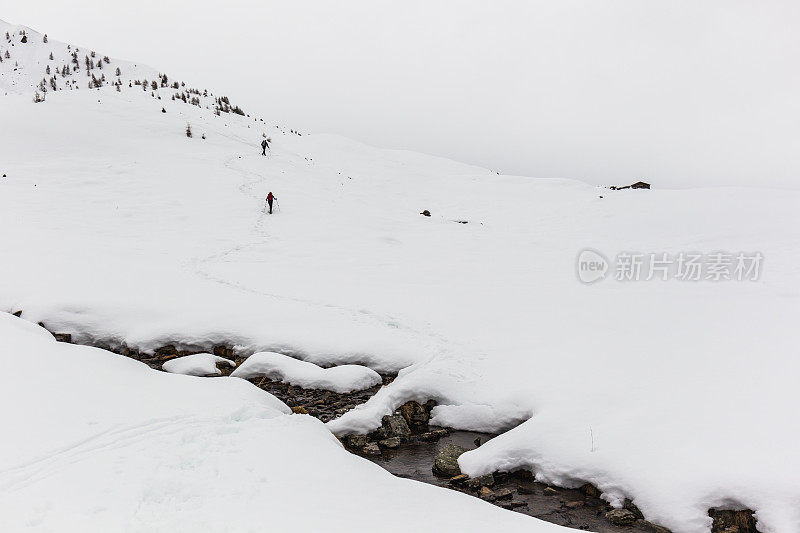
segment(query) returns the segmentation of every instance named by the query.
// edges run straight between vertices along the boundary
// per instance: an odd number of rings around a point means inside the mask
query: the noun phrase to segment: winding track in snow
[[[260,212],[253,224],[253,230],[262,237],[259,241],[236,245],[205,257],[195,258],[188,261],[195,274],[206,280],[211,281],[245,292],[278,300],[334,310],[346,313],[354,320],[368,320],[384,328],[398,329],[414,335],[426,337],[438,345],[437,353],[447,352],[447,347],[459,344],[433,331],[423,331],[408,325],[391,315],[381,315],[365,309],[356,309],[328,302],[317,301],[278,294],[257,289],[236,281],[232,281],[210,273],[202,267],[213,262],[221,261],[228,256],[254,246],[258,246],[268,242],[271,236],[265,228],[266,217]],[[269,179],[268,175],[240,168],[234,165],[235,161],[242,158],[262,157],[233,154],[225,160],[224,167],[241,175],[244,180],[239,186],[240,192],[259,201],[262,197],[254,192],[255,186]],[[230,139],[248,145],[250,144],[237,136],[222,134]],[[280,157],[273,152],[270,157]]]

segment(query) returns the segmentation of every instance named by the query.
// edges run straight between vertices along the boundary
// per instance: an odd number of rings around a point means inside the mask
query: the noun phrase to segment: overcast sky
[[[575,178],[598,184],[621,184],[643,179],[663,187],[734,185],[800,187],[800,1],[682,0],[419,1],[411,0],[230,1],[140,0],[125,3],[95,0],[5,0],[0,18],[48,33],[51,38],[87,46],[111,56],[146,63],[194,85],[225,93],[247,110],[303,131],[339,133],[378,146],[416,150],[477,164],[507,174]]]

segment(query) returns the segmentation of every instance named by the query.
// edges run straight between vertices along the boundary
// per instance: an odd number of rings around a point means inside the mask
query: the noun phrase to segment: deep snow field
[[[249,530],[271,525],[293,530],[500,530],[550,530],[556,527],[452,492],[396,478],[342,449],[331,433],[365,432],[405,401],[435,399],[434,422],[455,428],[506,433],[459,458],[462,470],[471,475],[528,466],[542,480],[567,487],[593,482],[613,504],[630,497],[649,520],[682,533],[709,531],[709,507],[754,508],[762,532],[800,532],[799,388],[800,192],[740,188],[610,191],[575,181],[508,176],[422,154],[377,149],[331,135],[300,135],[256,117],[222,114],[169,99],[175,91],[105,88],[50,92],[44,103],[32,103],[31,88],[11,84],[9,60],[0,66],[0,195],[0,312],[23,311],[22,320],[0,313],[0,352],[5,362],[0,514],[12,530]],[[140,363],[94,348],[56,344],[37,322],[80,343],[153,349],[166,344],[208,350],[217,343],[235,344],[241,353],[278,352],[320,364],[358,363],[401,374],[364,405],[325,425],[308,417],[290,414],[280,401],[237,378],[206,379],[155,372]],[[761,252],[765,259],[759,281],[603,281],[587,286],[576,278],[576,256],[587,247],[612,257],[621,252]],[[271,190],[280,202],[275,214],[264,213],[264,197]],[[270,157],[259,155],[263,133],[272,140]]]

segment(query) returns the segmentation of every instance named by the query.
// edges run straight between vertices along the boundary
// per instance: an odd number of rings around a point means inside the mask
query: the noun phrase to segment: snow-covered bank
[[[378,373],[366,367],[358,365],[344,365],[328,368],[322,368],[312,363],[295,359],[282,354],[271,352],[261,352],[249,356],[230,376],[246,379],[263,376],[275,380],[310,389],[320,389],[343,393],[358,391],[380,384],[383,380]]]
[[[72,334],[77,342],[121,344],[148,350],[170,343],[210,350],[215,344],[235,343],[242,352],[277,351],[320,364],[362,363],[376,370],[403,370],[395,381],[360,408],[329,424],[336,433],[364,432],[406,400],[438,400],[433,422],[466,429],[498,431],[528,422],[460,459],[469,474],[527,464],[543,479],[571,485],[588,480],[613,499],[631,496],[649,519],[688,533],[708,530],[707,508],[720,503],[754,508],[763,532],[799,531],[800,465],[792,449],[800,430],[792,409],[799,402],[796,318],[800,316],[798,192],[749,189],[606,191],[575,181],[511,177],[419,154],[379,150],[332,136],[299,136],[248,117],[224,115],[170,100],[168,91],[105,90],[57,92],[35,105],[28,95],[0,99],[4,127],[0,129],[0,248],[9,255],[0,265],[0,310],[23,310],[24,319]],[[765,256],[763,274],[758,282],[604,282],[583,286],[575,276],[575,257],[585,247],[604,252],[759,251]],[[263,199],[270,190],[279,198],[280,211],[272,217],[263,213]],[[271,157],[260,157],[258,144],[264,134],[273,137]],[[185,137],[186,123],[193,125],[194,137]]]
[[[566,531],[559,527],[499,509],[468,496],[391,476],[380,468],[345,451],[320,422],[308,416],[288,415],[291,410],[272,396],[237,378],[206,379],[161,373],[135,361],[97,349],[57,343],[44,329],[0,312],[0,358],[6,371],[0,375],[0,401],[5,405],[0,453],[0,509],[4,531],[253,531],[267,527],[288,531],[406,531],[410,528],[443,530],[486,531],[498,526],[509,531]]]
[[[217,375],[221,374],[217,364],[223,364],[234,367],[236,362],[208,353],[199,353],[180,357],[166,361],[162,366],[163,370],[172,373],[196,376],[204,376]]]

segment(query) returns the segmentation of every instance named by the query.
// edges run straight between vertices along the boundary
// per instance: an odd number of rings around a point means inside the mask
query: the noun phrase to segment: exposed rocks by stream
[[[501,507],[572,528],[608,533],[669,533],[665,529],[644,520],[640,511],[629,501],[624,509],[614,509],[599,497],[601,492],[591,485],[574,490],[551,487],[534,481],[531,471],[497,472],[473,478],[461,472],[458,461],[461,454],[491,439],[493,435],[429,426],[430,412],[435,405],[431,401],[423,405],[416,402],[406,402],[392,414],[384,416],[380,428],[366,435],[349,435],[341,439],[348,449],[375,462],[396,475],[422,481],[466,493]]]
[[[455,444],[450,443],[440,448],[435,456],[432,469],[433,473],[440,476],[453,478],[462,474],[457,460],[460,455],[468,450]]]
[[[754,516],[754,512],[750,510],[738,510],[710,509],[708,514],[713,520],[712,531],[723,533],[747,533],[756,532],[756,520]]]
[[[292,408],[295,413],[308,414],[325,422],[337,418],[357,405],[365,402],[380,389],[380,387],[391,382],[393,376],[383,375],[383,384],[360,391],[351,393],[338,393],[330,391],[310,389],[305,389],[263,377],[257,378],[252,378],[248,380],[260,388],[271,393]]]

